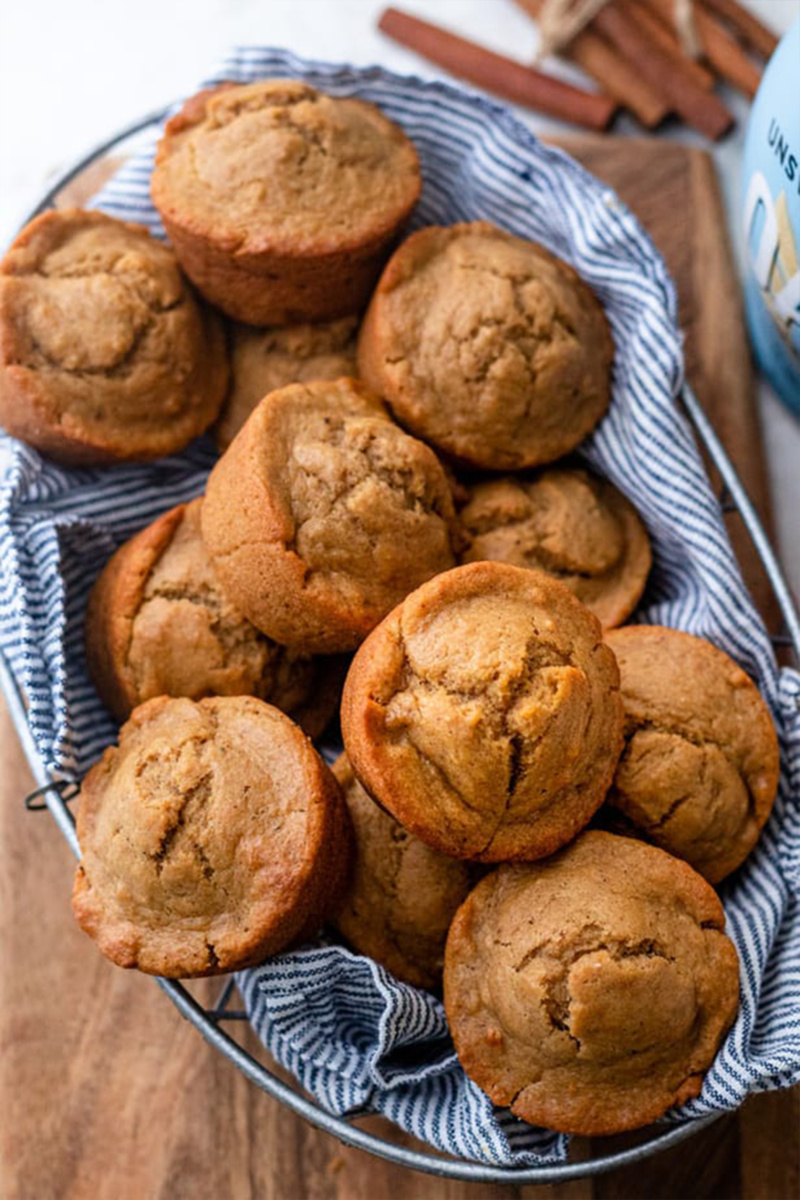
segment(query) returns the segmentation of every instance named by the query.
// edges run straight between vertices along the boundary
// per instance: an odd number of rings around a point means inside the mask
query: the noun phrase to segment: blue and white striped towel
[[[300,77],[335,95],[355,95],[377,103],[412,136],[421,154],[425,185],[416,224],[485,218],[542,243],[573,264],[599,295],[612,326],[617,348],[612,409],[583,447],[586,459],[630,497],[646,521],[653,541],[656,564],[639,618],[700,634],[728,651],[757,681],[774,715],[781,739],[783,772],[776,810],[748,864],[723,888],[729,930],[741,956],[741,1011],[698,1097],[674,1116],[680,1121],[738,1105],[748,1093],[800,1081],[800,677],[796,671],[778,671],[765,630],[748,596],[690,431],[673,402],[683,374],[675,295],[660,256],[619,199],[562,152],[543,146],[506,109],[453,87],[394,76],[380,69],[358,70],[303,61],[280,51],[248,47],[234,52],[205,84],[227,79],[246,81],[267,75]],[[336,945],[320,943],[241,974],[239,981],[255,1028],[272,1053],[327,1107],[339,1113],[370,1108],[445,1151],[495,1164],[528,1164],[563,1160],[567,1139],[526,1126],[498,1110],[465,1078],[454,1057],[440,1003],[428,994],[397,983],[380,967]],[[114,547],[166,508],[201,493],[216,452],[203,438],[181,455],[152,464],[87,470],[64,470],[5,438],[0,496],[0,640],[29,701],[29,719],[39,752],[48,769],[80,776],[116,733],[86,677],[82,648],[82,614],[90,584]],[[97,207],[162,231],[147,191],[155,137],[96,198]]]

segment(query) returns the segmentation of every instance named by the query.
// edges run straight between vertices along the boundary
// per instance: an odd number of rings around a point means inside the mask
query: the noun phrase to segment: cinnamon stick
[[[631,111],[646,128],[654,128],[668,115],[669,107],[632,66],[602,36],[586,28],[574,38],[569,46],[560,51],[559,55],[572,61],[599,83],[602,89]],[[537,18],[544,0],[517,0],[518,4],[533,18]]]
[[[706,92],[682,71],[680,61],[667,53],[625,12],[612,3],[601,10],[594,18],[594,27],[634,63],[649,82],[687,123],[713,139],[717,139],[730,129],[733,123],[733,116],[714,93]]]
[[[769,58],[777,47],[779,39],[773,32],[752,14],[734,0],[702,0],[702,4],[722,18],[732,27],[745,43],[765,58]],[[701,8],[698,3],[696,9]]]
[[[390,7],[383,14],[377,26],[386,35],[454,74],[500,96],[557,118],[597,130],[607,128],[617,108],[617,101],[603,94],[586,92],[451,33],[439,27]]]
[[[693,14],[696,28],[704,57],[719,75],[750,98],[754,96],[760,83],[761,73],[736,40],[712,14],[696,3]],[[665,23],[671,20],[673,8],[672,0],[644,0],[645,4],[641,11],[654,14]]]
[[[646,128],[653,128],[660,124],[669,113],[669,106],[604,38],[590,30],[585,30],[578,35],[567,51],[567,57],[593,78],[602,89],[631,111]]]
[[[707,91],[712,90],[715,82],[714,75],[698,62],[686,54],[674,30],[674,25],[669,22],[665,23],[648,7],[639,0],[616,0],[617,5],[623,9],[631,20],[638,22],[639,26],[647,33],[669,54],[680,61],[681,67],[687,78],[692,78],[697,85]],[[672,0],[666,2],[671,6]]]

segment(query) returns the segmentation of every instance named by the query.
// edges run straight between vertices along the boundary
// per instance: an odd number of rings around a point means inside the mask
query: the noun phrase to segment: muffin
[[[386,266],[361,327],[358,344],[359,375],[386,399],[396,419],[417,436],[466,464],[489,469],[514,470],[550,462],[570,452],[598,422],[608,407],[613,343],[601,306],[573,269],[541,247],[482,221],[451,226],[424,228],[404,241]]]
[[[482,881],[458,910],[447,941],[444,977],[445,1011],[458,1056],[467,1074],[493,1100],[527,1122],[562,1132],[592,1136],[616,1133],[646,1125],[699,1093],[703,1078],[735,1016],[738,1003],[738,966],[735,948],[724,932],[724,912],[715,891],[689,867],[653,846],[592,830],[554,857],[532,865],[503,865]]]
[[[229,393],[214,431],[215,440],[222,451],[226,449],[257,404],[266,394],[292,383],[355,375],[355,337],[358,323],[356,317],[347,317],[333,322],[262,330],[236,323],[230,328],[231,378]]]
[[[262,401],[210,475],[202,511],[202,533],[221,584],[233,602],[267,637],[310,653],[333,653],[350,650],[410,591],[427,578],[454,565],[454,514],[450,490],[442,467],[431,449],[402,432],[389,418],[381,401],[354,379],[291,385],[272,393]]]
[[[349,820],[337,782],[301,731],[280,711],[252,697],[207,698],[197,703],[185,698],[158,697],[140,706],[120,732],[119,746],[109,748],[83,781],[77,828],[83,858],[75,876],[73,907],[77,920],[109,959],[121,966],[169,977],[213,975],[251,966],[314,931],[335,908],[346,876],[350,846]]]
[[[562,584],[539,572],[487,562],[464,565],[436,577],[406,598],[361,646],[348,672],[342,700],[341,721],[344,744],[355,773],[367,791],[409,831],[441,853],[482,862],[535,859],[554,852],[587,823],[601,803],[614,774],[622,744],[622,706],[618,691],[619,676],[614,656],[602,642],[599,622]]]
[[[90,674],[104,702],[119,720],[125,720],[135,706],[157,695],[184,696],[197,700],[206,695],[254,695],[285,711],[313,738],[321,733],[336,710],[345,668],[340,660],[317,659],[279,646],[257,630],[227,599],[218,583],[200,534],[201,498],[168,511],[126,543],[113,555],[93,587],[87,607],[85,631],[86,653]]]
[[[625,747],[607,800],[630,834],[641,836],[691,864],[712,883],[717,883],[740,865],[752,849],[770,813],[777,790],[780,766],[776,733],[770,713],[756,686],[729,656],[706,641],[683,632],[655,626],[632,626],[611,632],[606,640],[619,662],[625,718]]]
[[[195,95],[166,125],[151,180],[151,194],[183,269],[209,300],[235,319],[260,326],[326,320],[356,312],[364,306],[383,263],[418,198],[421,186],[417,152],[404,133],[375,107],[358,99],[329,97],[298,81],[270,79],[239,86],[229,84]]]
[[[171,249],[150,237],[145,227],[116,221],[101,213],[72,209],[42,214],[27,225],[0,264],[0,421],[10,433],[61,463],[83,465],[156,458],[180,450],[215,420],[224,397],[228,378],[227,355],[220,320],[198,303],[181,274]]]
[[[458,516],[467,539],[461,562],[492,560],[541,570],[560,580],[595,614],[606,629],[623,623],[635,608],[643,592],[651,564],[651,553],[648,535],[634,508],[611,483],[580,468],[554,467],[530,476],[507,476],[466,484],[466,501]]]
[[[356,952],[371,957],[399,979],[414,986],[435,990],[441,981],[445,941],[454,914],[470,890],[472,878],[468,864],[434,852],[408,832],[369,798],[355,777],[345,754],[340,757],[332,769],[343,791],[355,833],[354,864],[349,884],[334,924]]]

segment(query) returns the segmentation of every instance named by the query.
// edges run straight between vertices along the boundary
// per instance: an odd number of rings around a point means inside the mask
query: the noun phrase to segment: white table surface
[[[51,177],[69,162],[135,118],[190,91],[230,44],[246,42],[286,47],[311,57],[365,64],[377,62],[400,71],[432,76],[443,74],[382,36],[374,28],[384,0],[0,0],[0,247],[6,244]],[[800,426],[763,383],[759,396],[772,485],[780,555],[796,595],[800,595]],[[536,49],[535,27],[511,0],[397,0],[398,6],[435,21],[499,51],[528,61]],[[733,91],[725,97],[738,116],[737,130],[713,150],[722,180],[731,229],[737,242],[738,191],[747,103]],[[750,0],[749,6],[781,34],[800,11],[800,0]],[[536,132],[557,132],[565,127],[524,110],[517,112]],[[682,128],[661,135],[700,145],[705,141]],[[634,121],[625,119],[614,132],[641,133]]]

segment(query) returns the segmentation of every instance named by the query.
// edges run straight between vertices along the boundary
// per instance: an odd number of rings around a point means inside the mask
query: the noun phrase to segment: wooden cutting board
[[[26,814],[21,800],[33,785],[3,705],[0,721],[0,1196],[4,1200],[297,1200],[308,1197],[343,1200],[570,1197],[702,1197],[783,1200],[800,1194],[796,1131],[800,1124],[799,1093],[754,1097],[735,1115],[657,1159],[598,1178],[548,1188],[465,1185],[408,1172],[341,1145],[302,1122],[251,1085],[182,1019],[151,981],[108,965],[70,918],[69,901],[73,862],[50,816]],[[689,375],[763,517],[769,521],[768,488],[741,307],[713,165],[706,153],[655,140],[578,137],[564,143],[589,169],[613,186],[641,218],[663,252],[678,285]],[[754,597],[769,612],[768,589],[735,521],[732,530]],[[71,187],[67,201],[79,204],[101,181],[96,171]]]

